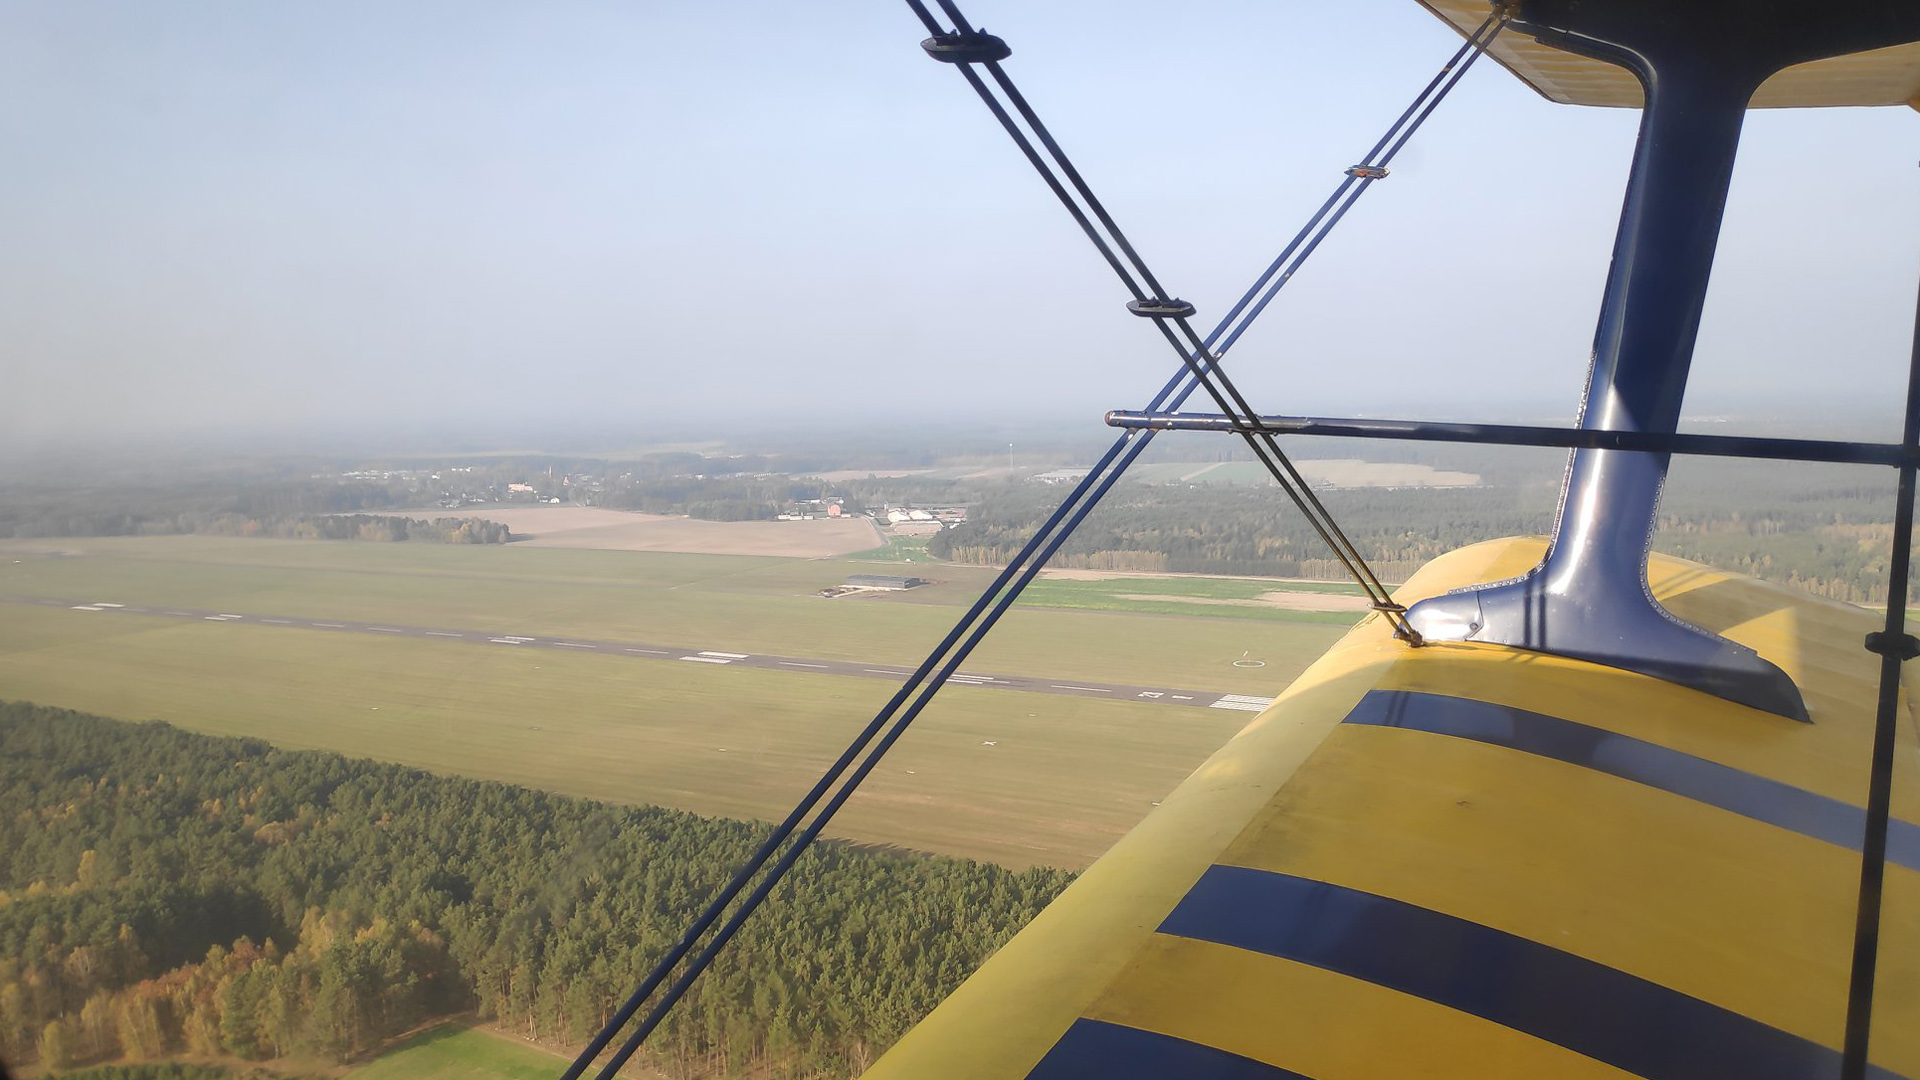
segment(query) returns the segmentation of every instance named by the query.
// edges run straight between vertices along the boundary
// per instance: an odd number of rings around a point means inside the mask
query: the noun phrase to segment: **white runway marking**
[[[859,667],[858,661],[830,660],[817,662],[783,658],[773,655],[707,650],[682,655],[676,650],[638,646],[623,646],[615,642],[575,642],[507,634],[492,637],[487,631],[458,631],[307,620],[225,612],[212,614],[176,609],[151,609],[104,601],[76,605],[66,598],[7,598],[2,602],[26,602],[93,612],[114,611],[159,614],[217,622],[245,620],[265,624],[481,641],[508,645],[537,644],[559,648],[627,653],[638,656],[672,658],[707,664],[746,663],[761,670],[770,666],[847,676],[863,674],[903,681],[914,676],[913,669]],[[946,678],[953,684],[1028,692],[1048,690],[1073,693],[1119,695],[1142,701],[1260,713],[1273,703],[1273,698],[1242,694],[1180,693],[1123,686],[1098,686],[1064,683],[1042,683],[1038,677],[1014,676],[1000,677],[969,672],[954,672]]]
[[[1226,695],[1210,703],[1209,707],[1242,711],[1261,712],[1272,704],[1273,698],[1242,695]]]

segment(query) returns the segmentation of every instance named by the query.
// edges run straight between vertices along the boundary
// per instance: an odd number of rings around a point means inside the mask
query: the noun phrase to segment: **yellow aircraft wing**
[[[1656,597],[1678,616],[1756,649],[1803,688],[1813,723],[1799,723],[1636,673],[1499,645],[1460,642],[1407,650],[1369,616],[866,1074],[875,1078],[1215,1077],[1410,1080],[1414,1078],[1799,1078],[1837,1075],[1854,925],[1878,660],[1860,644],[1877,619],[1859,609],[1670,558],[1654,557],[1648,574]],[[1872,1053],[1878,1076],[1920,1077],[1920,772],[1910,706],[1900,737]],[[1540,540],[1508,540],[1473,546],[1437,560],[1400,591],[1400,602],[1518,574],[1540,561]]]
[[[1755,108],[1910,105],[1920,109],[1920,43],[1910,43],[1834,56],[1786,67],[1763,82],[1748,105]],[[1642,88],[1637,78],[1624,67],[1543,45],[1522,33],[1499,37],[1488,50],[1488,54],[1547,99],[1564,104],[1637,108],[1642,105]],[[1487,0],[1418,0],[1425,7],[1464,35],[1472,32],[1488,14]],[[1818,5],[1807,5],[1805,19],[1822,18]]]

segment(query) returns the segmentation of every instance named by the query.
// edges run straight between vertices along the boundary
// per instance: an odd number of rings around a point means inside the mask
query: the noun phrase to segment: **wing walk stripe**
[[[1863,842],[1865,812],[1845,802],[1639,739],[1556,717],[1492,703],[1422,692],[1370,690],[1344,722],[1416,730],[1495,745],[1588,768],[1679,795],[1858,852]],[[1920,871],[1920,826],[1897,819],[1890,821],[1887,855],[1889,862]]]
[[[1075,1022],[1028,1075],[1028,1080],[1128,1080],[1132,1078],[1203,1078],[1207,1080],[1311,1080],[1300,1074],[1198,1043],[1112,1023],[1082,1018]]]
[[[1267,871],[1217,865],[1209,868],[1158,929],[1160,933],[1223,944],[1311,965],[1422,998],[1512,1028],[1651,1080],[1790,1080],[1839,1075],[1840,1053],[1739,1014],[1607,966],[1483,925],[1359,890]],[[1880,1080],[1895,1080],[1895,1074],[1873,1067],[1867,1074]]]

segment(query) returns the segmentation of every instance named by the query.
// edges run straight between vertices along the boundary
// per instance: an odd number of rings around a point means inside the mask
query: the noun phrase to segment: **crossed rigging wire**
[[[1497,12],[1466,40],[1210,333],[1201,338],[1190,325],[1186,308],[1166,293],[995,59],[954,63],[1136,299],[1151,310],[1176,312],[1148,316],[1181,357],[1183,366],[1149,402],[1146,411],[1176,411],[1195,390],[1204,388],[1267,469],[1402,638],[1419,644],[1399,607],[1272,437],[1250,429],[1256,415],[1219,365],[1220,360],[1358,200],[1499,33],[1506,16]],[[578,1080],[696,947],[701,948],[595,1077],[611,1080],[762,902],[1066,539],[1152,441],[1154,430],[1129,428],[1121,435],[922,663],[723,887],[560,1078]],[[935,0],[954,25],[944,30],[920,0],[905,1],[938,42],[998,42],[971,27],[951,0]],[[983,66],[1065,177],[1064,185],[975,69]],[[756,875],[761,879],[703,947],[700,943]],[[805,826],[801,824],[824,797],[826,802]],[[1084,211],[1068,191],[1069,185],[1087,205]],[[772,870],[759,874],[778,851]]]

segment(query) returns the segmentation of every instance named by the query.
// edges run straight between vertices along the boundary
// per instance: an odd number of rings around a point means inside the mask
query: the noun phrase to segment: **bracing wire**
[[[1155,319],[1156,324],[1259,461],[1367,595],[1372,607],[1391,623],[1397,635],[1416,645],[1420,640],[1382,582],[1270,433],[1254,431],[1256,413],[1217,361],[1225,349],[1209,352],[1210,341],[1198,336],[1183,315]],[[1137,300],[1144,299],[1141,287],[1122,265],[1116,246],[1156,300],[1167,300],[1165,290],[997,61],[981,63],[1056,165],[1066,184],[1056,177],[970,64],[958,65],[965,78]],[[1311,241],[1307,254],[1375,179],[1425,118],[1498,34],[1505,16],[1495,13],[1482,24],[1369,154],[1370,158],[1387,148],[1379,161],[1368,161],[1349,171],[1349,180],[1359,183]],[[1231,337],[1237,338],[1291,276],[1291,270],[1273,283]],[[961,35],[976,33],[952,0],[936,0]],[[1111,246],[1065,190],[1069,184],[1104,229]],[[919,0],[907,0],[926,25],[939,35],[938,24]],[[1208,358],[1211,372],[1201,369],[1201,358]],[[1345,183],[1330,204],[1351,186]],[[1411,117],[1412,125],[1396,132]],[[1238,314],[1245,300],[1230,314]]]
[[[1845,1024],[1840,1080],[1866,1080],[1870,1070],[1869,1054],[1882,918],[1889,829],[1903,662],[1920,654],[1920,642],[1908,634],[1906,625],[1916,494],[1916,467],[1909,458],[1899,469],[1889,574],[1888,596],[1883,631],[1867,636],[1867,649],[1881,653],[1878,696],[1869,769],[1869,781]],[[1920,305],[1917,301],[1901,445],[1909,450],[1920,448]]]
[[[1154,431],[1138,429],[1123,432],[915,671],[715,896],[562,1075],[562,1080],[577,1080],[673,973],[794,832],[801,830],[776,863],[663,995],[596,1077],[610,1080],[765,899],[859,785],[1051,557],[1151,442]],[[1259,276],[1193,354],[1181,347],[1183,366],[1152,398],[1147,411],[1176,410],[1203,384],[1219,399],[1207,376],[1219,372],[1218,359],[1262,311],[1349,208],[1370,180],[1349,175]],[[1369,162],[1391,143],[1387,158],[1406,142],[1463,73],[1462,57],[1470,61],[1492,39],[1484,25],[1443,67],[1367,154]],[[1015,140],[1138,300],[1148,296],[1025,139]],[[1003,124],[1013,131],[1012,121],[965,64],[960,66]],[[1121,245],[1157,298],[1165,295],[1124,238]],[[943,32],[920,0],[906,2],[935,36]],[[1021,97],[1015,106],[1037,127],[1040,123]],[[1096,214],[1113,233],[1120,234],[1102,207]],[[1075,170],[1069,175],[1090,201],[1092,196]],[[828,801],[803,829],[801,824],[824,797]],[[950,3],[939,1],[957,23],[965,24]],[[1217,351],[1210,348],[1225,333],[1230,337]],[[1049,133],[1042,141],[1058,152]]]

